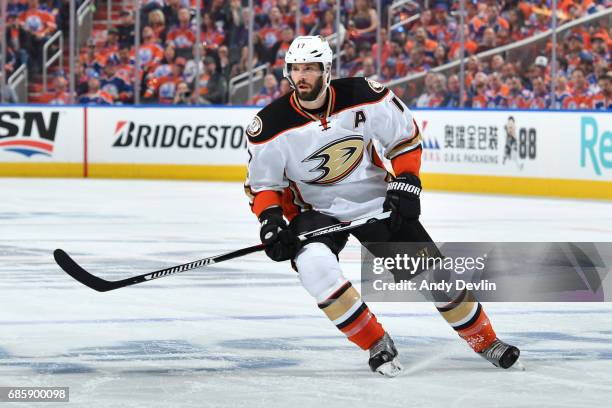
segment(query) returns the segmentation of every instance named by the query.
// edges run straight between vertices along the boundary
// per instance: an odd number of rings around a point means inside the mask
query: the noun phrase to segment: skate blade
[[[403,369],[402,365],[400,363],[397,358],[393,360],[383,364],[376,369],[376,373],[377,372],[386,377],[391,378],[395,377],[400,374]]]

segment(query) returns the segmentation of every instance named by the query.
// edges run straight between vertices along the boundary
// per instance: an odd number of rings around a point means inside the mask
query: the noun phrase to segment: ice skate
[[[402,367],[397,357],[398,353],[394,345],[393,341],[386,332],[383,337],[368,350],[370,351],[369,366],[373,372],[377,372],[387,377],[395,377],[402,371]]]
[[[507,369],[513,366],[517,361],[520,355],[520,350],[516,347],[508,344],[498,339],[495,339],[492,344],[480,352],[477,353],[497,367]],[[522,368],[522,364],[518,363],[516,368]]]

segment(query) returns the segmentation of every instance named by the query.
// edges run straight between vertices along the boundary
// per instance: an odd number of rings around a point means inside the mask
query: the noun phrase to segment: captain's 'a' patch
[[[255,137],[259,135],[262,131],[262,127],[263,128],[261,119],[259,116],[255,115],[253,119],[246,129],[247,135],[251,137]]]

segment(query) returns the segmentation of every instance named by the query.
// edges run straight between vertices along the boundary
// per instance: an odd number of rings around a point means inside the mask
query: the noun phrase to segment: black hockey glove
[[[398,230],[401,226],[404,220],[409,222],[418,220],[420,213],[420,203],[421,183],[419,178],[415,174],[406,173],[398,176],[388,184],[386,196],[383,206],[384,211],[391,211],[390,224],[392,230]]]
[[[259,221],[261,222],[260,235],[260,239],[266,246],[265,252],[270,259],[278,262],[293,259],[300,247],[300,242],[293,232],[289,229],[287,224],[283,218],[281,207],[274,207],[265,210],[260,214]]]

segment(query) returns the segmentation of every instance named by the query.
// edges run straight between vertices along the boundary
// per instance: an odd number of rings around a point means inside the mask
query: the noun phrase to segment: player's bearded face
[[[297,94],[300,100],[307,101],[314,101],[320,93],[323,86],[323,78],[324,76],[316,64],[295,64],[292,71],[292,78],[295,84]]]
[[[300,100],[307,101],[314,101],[320,93],[323,86],[323,77],[321,74],[314,82],[310,81],[310,82],[305,79],[301,79],[296,85],[298,96]]]

